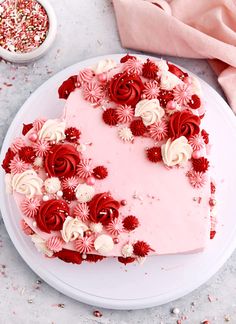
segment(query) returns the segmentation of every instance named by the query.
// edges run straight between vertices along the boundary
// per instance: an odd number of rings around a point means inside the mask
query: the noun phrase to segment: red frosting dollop
[[[146,242],[142,241],[137,241],[133,246],[134,254],[138,256],[143,257],[147,256],[150,251],[153,251],[150,246]]]
[[[66,217],[68,216],[69,212],[69,207],[65,201],[61,200],[52,199],[42,203],[36,216],[35,217],[36,223],[40,230],[47,233],[51,233],[51,231],[57,231],[61,230]]]
[[[143,66],[142,73],[145,78],[151,79],[155,79],[157,75],[158,68],[156,64],[149,59],[147,59],[147,62],[143,64]]]
[[[75,200],[76,198],[75,192],[74,188],[65,188],[63,191],[63,197],[65,200],[70,202],[71,201]]]
[[[102,166],[98,166],[93,169],[93,174],[96,179],[100,180],[104,179],[108,176],[108,172],[106,167]]]
[[[11,171],[10,167],[10,163],[15,156],[16,154],[9,148],[5,155],[5,157],[2,163],[2,167],[5,171],[6,173],[10,173]]]
[[[31,123],[29,124],[23,124],[22,135],[24,135],[24,136],[33,128],[33,124]]]
[[[85,260],[85,261],[93,263],[95,263],[104,259],[105,258],[107,257],[99,255],[91,254],[87,254],[87,256]]]
[[[201,99],[195,94],[193,95],[192,96],[188,104],[192,109],[198,109],[201,105]]]
[[[156,163],[161,161],[162,159],[161,151],[161,147],[153,147],[148,149],[147,150],[147,157],[151,162]]]
[[[128,215],[130,216],[125,217],[123,221],[123,225],[125,230],[129,231],[133,231],[135,229],[139,226],[139,220],[137,219],[138,218],[132,215]]]
[[[209,166],[209,162],[205,157],[201,157],[201,158],[194,159],[193,157],[192,162],[192,164],[195,171],[200,172],[206,172],[208,170]]]
[[[199,133],[200,118],[189,111],[180,111],[182,112],[177,112],[173,114],[170,118],[169,123],[169,133],[171,138],[175,139],[181,136],[185,136],[187,138],[196,134]]]
[[[115,109],[111,108],[109,108],[104,111],[102,116],[103,120],[107,125],[114,126],[118,123],[118,119],[117,114]]]
[[[130,125],[130,127],[131,131],[134,136],[143,136],[147,131],[147,127],[146,127],[141,119],[136,119],[138,120],[133,120]]]
[[[76,171],[76,166],[79,164],[80,160],[79,152],[75,149],[75,147],[69,144],[58,144],[53,146],[47,154],[45,158],[45,169],[49,176],[64,177],[70,177],[75,175]]]
[[[172,91],[166,90],[161,90],[159,94],[158,99],[160,103],[161,106],[165,108],[168,102],[174,99],[174,96]]]
[[[141,97],[141,93],[144,87],[144,86],[141,79],[138,75],[134,74],[129,74],[125,72],[124,73],[120,73],[115,75],[111,80],[109,86],[109,91],[110,99],[115,102],[119,104],[126,105],[124,104],[129,105],[133,107],[137,104]]]
[[[66,140],[73,143],[76,143],[80,137],[81,133],[78,129],[74,127],[70,127],[65,130]]]
[[[29,163],[33,163],[35,159],[35,154],[34,149],[30,146],[25,146],[20,149],[19,154],[20,160],[21,158],[24,162]]]
[[[209,142],[209,134],[203,129],[202,128],[201,134],[204,140],[205,144],[208,144]]]
[[[113,198],[107,193],[99,193],[101,194],[96,194],[88,204],[90,212],[89,216],[91,221],[96,223],[100,222],[104,225],[106,225],[119,216],[119,211],[120,203]]]
[[[61,251],[54,253],[54,256],[57,257],[63,261],[69,263],[77,264],[81,264],[83,260],[80,253],[75,251],[64,249],[61,250]]]
[[[67,99],[69,97],[70,93],[74,91],[76,87],[77,80],[77,76],[72,76],[70,77],[62,83],[58,90],[59,98],[62,99]]]

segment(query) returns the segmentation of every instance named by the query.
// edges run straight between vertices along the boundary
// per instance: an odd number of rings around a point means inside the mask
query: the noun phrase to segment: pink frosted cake
[[[95,262],[107,257],[115,257],[124,264],[142,260],[149,255],[157,255],[201,252],[215,235],[215,186],[210,177],[209,140],[208,133],[202,128],[201,123],[205,113],[199,81],[173,65],[163,60],[145,60],[138,57],[126,55],[119,64],[110,59],[102,60],[96,65],[85,69],[63,82],[58,91],[60,98],[66,99],[63,113],[58,112],[58,119],[48,119],[40,118],[27,125],[23,125],[22,137],[16,138],[10,146],[2,165],[6,173],[6,184],[8,192],[13,195],[22,217],[20,224],[24,233],[30,237],[38,250],[48,257],[56,257],[64,261],[79,264],[83,262]]]

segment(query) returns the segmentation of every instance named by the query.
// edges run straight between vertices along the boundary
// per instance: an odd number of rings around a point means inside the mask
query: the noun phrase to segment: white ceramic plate
[[[30,239],[22,233],[19,227],[20,216],[11,197],[5,193],[4,180],[4,174],[1,170],[0,178],[1,209],[7,230],[17,250],[28,265],[45,281],[56,289],[73,298],[86,303],[106,308],[121,309],[135,309],[156,306],[179,298],[195,289],[207,281],[224,263],[232,253],[236,245],[235,195],[236,175],[234,169],[236,162],[236,119],[229,107],[216,91],[202,80],[201,82],[206,100],[206,130],[210,132],[213,144],[212,155],[219,199],[218,208],[219,220],[218,231],[214,240],[210,242],[205,252],[200,254],[151,257],[142,265],[132,265],[125,266],[112,259],[95,264],[85,263],[79,266],[65,263],[57,259],[53,260],[46,259],[37,252]],[[82,68],[96,63],[101,57],[80,62],[66,69],[51,78],[32,94],[19,111],[9,129],[3,144],[1,161],[13,138],[19,134],[22,123],[32,122],[36,117],[55,117],[61,114],[64,101],[58,99],[57,89],[61,82],[71,75],[75,74]],[[114,59],[118,61],[122,55],[109,55]]]

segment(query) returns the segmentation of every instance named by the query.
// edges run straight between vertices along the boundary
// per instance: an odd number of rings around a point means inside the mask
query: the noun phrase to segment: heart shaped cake
[[[63,112],[58,112],[58,119],[38,118],[30,124],[23,125],[22,136],[15,138],[8,151],[2,164],[6,174],[6,187],[8,192],[13,195],[22,217],[20,225],[24,233],[30,237],[38,250],[50,258],[56,257],[64,261],[79,264],[83,262],[96,262],[106,257],[115,257],[124,264],[143,261],[146,256],[155,255],[202,252],[215,234],[216,217],[215,212],[215,185],[210,176],[210,153],[209,134],[201,126],[205,112],[199,80],[164,60],[144,59],[135,56],[125,55],[118,64],[110,59],[102,60],[94,66],[86,68],[65,80],[58,90],[59,96],[62,100],[66,100]]]

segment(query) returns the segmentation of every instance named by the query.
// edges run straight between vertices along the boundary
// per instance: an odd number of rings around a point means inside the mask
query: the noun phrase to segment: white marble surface
[[[181,324],[197,324],[206,319],[211,323],[221,324],[227,322],[236,323],[236,254],[234,254],[224,267],[206,284],[191,294],[169,304],[145,310],[127,311],[99,310],[104,314],[101,318],[94,317],[93,312],[96,308],[75,301],[59,293],[44,282],[37,284],[38,278],[28,267],[17,253],[8,236],[2,220],[0,218],[0,324],[79,324],[101,323],[108,324],[121,324],[132,323],[149,324],[156,323],[171,324],[181,320]],[[17,66],[0,61],[0,140],[2,141],[9,125],[18,110],[31,93],[41,84],[51,76],[65,67],[83,59],[99,55],[126,52],[121,47],[117,32],[111,0],[91,0],[87,1],[69,0],[51,0],[57,14],[59,26],[56,42],[51,50],[44,58],[27,66]],[[214,87],[217,91],[221,91],[213,74],[206,61],[170,58],[169,59],[187,68],[201,77]],[[180,311],[179,315],[173,315],[170,311],[172,307],[178,307]],[[63,304],[63,308],[58,305]]]

